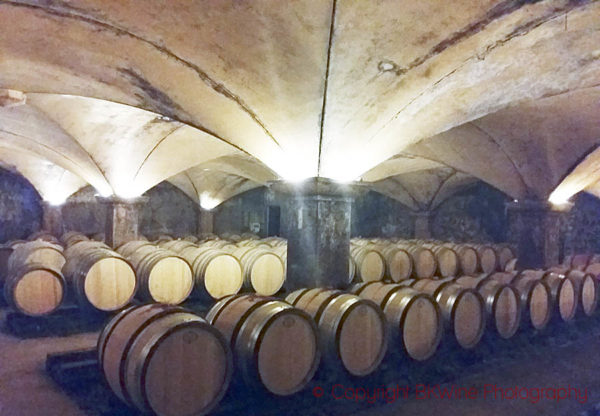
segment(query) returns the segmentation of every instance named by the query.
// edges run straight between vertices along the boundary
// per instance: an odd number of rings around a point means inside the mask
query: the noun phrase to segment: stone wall
[[[505,204],[509,199],[501,192],[484,183],[480,182],[454,195],[445,201],[434,211],[431,225],[433,238],[444,240],[460,242],[501,242],[506,241],[507,223],[505,209]]]
[[[198,205],[179,189],[167,182],[163,182],[148,190],[144,195],[149,197],[149,201],[143,206],[140,228],[142,234],[150,238],[154,238],[161,234],[170,234],[174,236],[184,236],[190,234],[196,234],[198,223],[199,210]],[[95,190],[88,186],[71,196],[63,206],[63,217],[66,230],[75,230],[90,235],[104,232],[104,227],[106,216],[106,206],[97,202],[95,198]]]
[[[223,203],[215,209],[215,216],[214,231],[217,235],[249,233],[252,226],[258,226],[258,235],[264,238],[267,234],[266,225],[266,212],[268,203],[267,196],[268,190],[264,187],[260,187],[243,193],[234,197]]]
[[[579,253],[600,253],[600,199],[586,193],[580,193],[574,200],[574,204],[570,211],[563,219],[561,234],[563,235],[562,243],[564,255]]]
[[[504,204],[507,199],[504,194],[485,184],[479,183],[453,196],[440,205],[432,214],[432,233],[434,238],[457,241],[494,242],[505,241],[506,222]],[[351,225],[351,237],[384,237],[413,238],[413,220],[411,216],[411,210],[401,203],[384,195],[371,191],[356,198],[352,206]],[[239,195],[225,202],[215,209],[215,234],[231,233],[239,234],[251,231],[249,226],[253,221],[260,224],[259,236],[266,236],[267,209],[268,205],[283,206],[285,196],[276,194],[265,188],[259,188]],[[287,225],[284,220],[281,224],[281,235],[285,237]]]
[[[25,238],[40,229],[42,222],[42,212],[41,197],[35,189],[25,178],[18,174],[0,168],[0,244],[12,240]]]
[[[352,206],[351,229],[351,233],[352,237],[388,237],[411,238],[413,234],[413,224],[410,214],[411,211],[403,204],[395,200],[381,194],[372,191],[356,198]]]

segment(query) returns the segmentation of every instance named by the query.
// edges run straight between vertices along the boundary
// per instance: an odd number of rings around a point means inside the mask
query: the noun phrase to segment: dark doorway
[[[267,213],[267,236],[280,236],[280,206],[268,206]]]

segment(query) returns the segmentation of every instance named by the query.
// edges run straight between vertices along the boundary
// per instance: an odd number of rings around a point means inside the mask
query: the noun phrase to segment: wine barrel
[[[570,257],[570,264],[568,264],[572,269],[583,270],[588,266],[592,257],[592,254],[577,254]]]
[[[452,249],[444,246],[436,245],[430,244],[432,245],[425,245],[425,247],[430,249],[434,254],[436,259],[437,269],[437,274],[443,278],[452,276],[452,277],[456,276],[459,270],[459,258],[456,252]]]
[[[339,363],[344,370],[355,376],[366,376],[378,368],[386,352],[387,346],[386,319],[380,308],[371,301],[337,290],[316,288],[318,289],[301,289],[291,293],[286,298],[287,302],[309,314],[315,321],[319,330],[321,353],[327,364]]]
[[[453,281],[462,286],[476,290],[483,298],[487,314],[490,318],[490,323],[498,335],[502,338],[507,339],[513,336],[517,332],[521,318],[521,312],[520,295],[517,290],[507,284],[481,277],[462,276]]]
[[[470,349],[476,346],[479,342],[484,333],[486,320],[485,309],[482,297],[473,289],[464,288],[457,284],[447,281],[439,281],[428,279],[421,279],[415,281],[412,285],[413,288],[428,294],[434,298],[440,307],[443,317],[450,327],[458,344],[463,348]]]
[[[494,247],[497,256],[498,262],[498,266],[499,270],[505,270],[509,262],[517,257],[515,252],[510,246],[506,245],[500,245]]]
[[[412,259],[413,267],[413,276],[420,279],[429,279],[434,278],[437,269],[437,265],[434,253],[430,250],[426,248],[417,246],[401,246],[409,253]]]
[[[269,296],[279,292],[285,281],[285,267],[281,259],[274,253],[260,248],[246,247],[241,247],[236,250],[234,254],[241,262],[244,274],[244,286],[260,295]]]
[[[65,233],[60,237],[60,241],[67,247],[81,241],[89,241],[89,238],[83,234],[75,231],[70,231]]]
[[[188,261],[192,266],[194,277],[196,293],[202,297],[209,297],[213,299],[218,299],[222,297],[238,293],[244,283],[242,266],[239,260],[234,256],[222,250],[189,246],[181,251],[180,255]]]
[[[162,242],[170,241],[174,239],[173,236],[172,236],[168,234],[159,234],[155,240],[154,239],[155,244],[159,244]]]
[[[471,276],[478,271],[479,267],[479,259],[476,250],[471,247],[465,245],[453,244],[446,244],[446,246],[452,249],[457,254],[459,261],[459,269],[463,275]]]
[[[397,282],[411,277],[413,270],[413,265],[411,256],[406,250],[394,245],[387,245],[383,246],[379,246],[378,251],[384,256],[386,265],[386,274],[392,281]]]
[[[107,250],[112,251],[112,249],[104,243],[96,241],[88,240],[82,240],[68,246],[63,253],[66,259],[76,256],[87,251],[91,251],[96,249]]]
[[[195,246],[197,245],[190,241],[177,239],[178,240],[173,240],[161,242],[159,245],[162,248],[170,250],[176,253],[179,253],[184,249],[188,247],[197,247]]]
[[[179,304],[187,299],[193,290],[194,282],[192,268],[186,260],[169,250],[158,248],[152,245],[143,245],[127,257],[131,262],[137,274],[139,286],[138,295],[141,299],[174,305]]]
[[[552,314],[553,301],[550,289],[543,281],[527,279],[519,276],[517,273],[499,272],[494,272],[486,278],[496,280],[505,284],[509,284],[517,290],[520,295],[523,322],[534,329],[541,330],[545,328],[551,318]]]
[[[32,316],[40,316],[49,314],[55,311],[61,304],[63,300],[65,291],[65,281],[60,271],[34,263],[24,263],[13,268],[8,275],[4,284],[4,296],[7,303],[16,310],[25,315]]]
[[[46,231],[42,230],[41,230],[30,235],[28,239],[31,241],[40,240],[56,244],[56,245],[60,245],[60,243],[58,239],[52,234]]]
[[[578,302],[582,312],[587,316],[592,316],[596,310],[598,305],[598,281],[592,274],[579,270],[569,268],[562,266],[549,268],[548,270],[567,276],[572,280],[576,287]]]
[[[386,263],[384,257],[378,252],[368,246],[361,247],[355,247],[351,249],[350,253],[356,265],[356,272],[357,278],[364,282],[375,281],[380,281],[384,278],[386,269]]]
[[[593,275],[598,281],[600,278],[600,263],[591,263],[583,270],[587,273]]]
[[[284,302],[271,298],[252,295],[242,295],[238,294],[221,299],[209,310],[206,319],[220,331],[230,343],[234,354],[238,374],[247,384],[280,396],[291,395],[303,389],[312,378],[319,363],[318,333],[314,321],[304,312]]]
[[[543,270],[524,270],[519,273],[525,278],[542,280],[549,286],[559,317],[566,322],[572,320],[576,313],[578,305],[578,301],[576,285],[572,279],[554,272],[547,272]]]
[[[199,241],[198,237],[197,237],[193,235],[188,235],[184,237],[183,240],[188,241],[192,243],[197,243]]]
[[[371,282],[356,285],[352,288],[353,292],[359,296],[372,301],[379,305],[386,317],[390,333],[395,341],[399,342],[404,352],[414,360],[421,361],[428,359],[435,353],[441,340],[443,325],[440,310],[437,304],[430,296],[406,286],[391,284],[385,284],[381,282]]]
[[[66,262],[63,268],[63,274],[67,282],[71,286],[78,301],[82,306],[90,306],[103,311],[114,311],[122,308],[132,301],[137,288],[135,272],[131,265],[119,254],[109,249],[100,247],[84,242],[80,242],[65,252]]]
[[[128,308],[114,317],[101,332],[98,342],[98,358],[101,370],[112,391],[122,400],[143,412],[161,416],[206,415],[222,398],[230,382],[232,370],[232,354],[224,337],[213,327],[200,317],[182,309],[166,305],[152,304]]]
[[[495,251],[493,247],[486,245],[476,245],[472,247],[477,251],[479,259],[480,269],[483,273],[490,273],[498,270],[498,259]]]
[[[134,240],[123,244],[116,248],[117,252],[126,258],[130,256],[140,248],[145,246],[155,248],[155,245],[147,241],[138,240]]]
[[[47,268],[60,272],[66,261],[63,255],[63,250],[61,246],[41,240],[37,240],[23,244],[14,249],[8,260],[7,266],[9,271],[28,263],[36,263],[42,265]]]

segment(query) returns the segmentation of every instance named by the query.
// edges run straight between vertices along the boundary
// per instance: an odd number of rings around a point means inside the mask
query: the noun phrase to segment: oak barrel
[[[137,290],[136,276],[133,268],[121,255],[107,248],[101,247],[91,242],[79,242],[65,252],[66,262],[63,268],[63,274],[67,282],[71,287],[79,303],[86,306],[90,305],[97,309],[105,311],[112,311],[120,309],[127,305],[133,298]]]
[[[383,246],[379,246],[378,249],[385,259],[386,265],[386,274],[392,281],[397,282],[411,277],[413,270],[413,263],[410,254],[405,250],[395,245],[387,245]]]
[[[153,245],[143,245],[127,257],[135,269],[139,286],[138,296],[143,300],[175,305],[179,304],[187,299],[191,293],[194,285],[193,274],[191,267],[187,261],[170,250],[159,248]]]
[[[355,376],[366,376],[377,369],[384,357],[387,347],[386,321],[383,312],[375,303],[357,296],[337,290],[316,288],[317,289],[301,289],[291,293],[286,298],[287,302],[309,314],[315,321],[319,330],[321,353],[327,364],[338,363],[349,373]]]
[[[216,329],[200,317],[180,308],[157,304],[130,307],[114,317],[101,332],[98,342],[98,356],[100,367],[109,386],[120,399],[143,412],[163,416],[206,415],[222,398],[229,384],[232,371],[232,355],[226,340]]]
[[[434,253],[430,250],[423,247],[409,245],[411,246],[404,246],[405,250],[411,255],[413,266],[413,277],[427,279],[434,278],[437,268],[437,264]]]
[[[275,395],[284,396],[293,394],[303,389],[312,378],[318,366],[320,357],[317,328],[313,320],[304,312],[282,301],[272,298],[253,295],[244,295],[238,294],[221,299],[209,310],[206,319],[220,331],[230,343],[234,356],[238,375],[250,386],[265,390]]]
[[[591,316],[596,311],[598,304],[598,280],[591,274],[580,270],[572,269],[562,266],[558,266],[548,269],[548,271],[553,271],[568,277],[572,280],[576,287],[577,296],[579,301],[578,303],[583,313],[587,316]]]
[[[383,255],[369,246],[358,246],[351,249],[350,253],[356,265],[356,275],[358,279],[364,282],[375,281],[380,281],[384,278],[386,269],[386,262]]]
[[[476,245],[472,247],[477,251],[479,259],[480,268],[482,272],[487,273],[495,272],[498,268],[498,258],[494,249],[494,248],[488,245]]]
[[[561,320],[566,321],[571,321],[574,317],[576,313],[578,305],[578,301],[576,285],[571,279],[563,275],[553,272],[549,272],[542,270],[524,270],[519,273],[523,278],[527,278],[539,280],[543,280],[548,286],[552,295],[556,309]]]
[[[181,251],[180,255],[188,261],[192,266],[194,277],[196,293],[200,296],[208,296],[213,299],[218,299],[222,297],[238,293],[243,285],[243,273],[240,261],[233,255],[219,249],[194,247],[190,246]]]
[[[505,270],[507,265],[511,260],[516,259],[516,254],[510,246],[506,245],[500,245],[494,247],[495,249],[498,261],[498,266],[499,270]]]
[[[447,281],[439,281],[428,279],[421,279],[415,281],[412,285],[413,288],[426,293],[433,297],[439,305],[442,315],[451,328],[455,338],[458,343],[462,348],[469,349],[475,347],[479,342],[484,332],[486,319],[485,310],[482,297],[473,289],[465,288],[457,284]]]
[[[4,296],[7,303],[16,310],[25,315],[32,316],[40,316],[49,314],[55,311],[61,304],[64,298],[65,292],[65,281],[60,271],[40,264],[32,263],[25,263],[11,269],[4,283]]]
[[[520,296],[523,322],[529,326],[537,330],[541,330],[545,328],[550,320],[552,315],[553,300],[550,289],[543,281],[521,277],[517,273],[501,272],[496,272],[489,275],[488,279],[496,280],[502,283],[509,284],[517,290]]]
[[[428,295],[417,291],[407,286],[396,285],[379,282],[372,282],[355,285],[352,290],[359,296],[377,303],[386,315],[389,331],[394,341],[399,343],[403,351],[414,360],[421,361],[428,359],[435,353],[441,340],[443,329],[443,323],[440,310],[436,302]]]
[[[234,253],[234,256],[240,260],[244,274],[244,286],[260,295],[267,296],[273,295],[279,291],[285,282],[285,265],[277,254],[260,248],[248,247],[239,247]]]
[[[75,231],[69,231],[65,233],[60,237],[60,241],[66,246],[69,246],[81,241],[89,241],[89,238],[83,234]]]
[[[60,272],[66,261],[64,257],[62,247],[59,245],[41,240],[38,240],[22,244],[15,248],[8,260],[7,266],[9,271],[28,263],[36,263]]]
[[[487,314],[490,318],[491,323],[494,329],[501,338],[507,339],[513,336],[517,332],[521,318],[521,311],[520,296],[517,290],[509,285],[483,277],[462,276],[454,280],[454,282],[464,287],[475,289],[483,298]]]
[[[422,246],[431,250],[434,254],[437,266],[436,273],[439,276],[443,278],[457,275],[460,266],[458,254],[453,249],[446,246],[428,243],[422,245]]]
[[[454,244],[446,244],[446,246],[454,250],[458,257],[459,261],[459,268],[462,274],[467,276],[472,275],[478,271],[479,267],[479,260],[477,252],[474,248],[466,245]]]

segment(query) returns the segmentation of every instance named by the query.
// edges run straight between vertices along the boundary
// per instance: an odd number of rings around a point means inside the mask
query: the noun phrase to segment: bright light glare
[[[55,193],[51,193],[53,194],[47,195],[43,199],[51,205],[56,206],[62,205],[67,199],[69,195],[67,194]]]
[[[125,199],[133,199],[138,197],[144,194],[132,183],[128,184],[118,184],[121,186],[115,187],[115,195],[120,198]]]
[[[217,206],[222,202],[221,200],[213,197],[212,197],[209,193],[205,192],[200,195],[200,205],[203,209],[207,210],[211,210]]]
[[[562,205],[569,203],[569,198],[573,195],[565,191],[560,192],[554,191],[547,200],[553,205],[559,206]]]
[[[113,195],[113,190],[107,187],[103,187],[99,188],[97,187],[95,188],[98,194],[102,197],[107,198]]]

